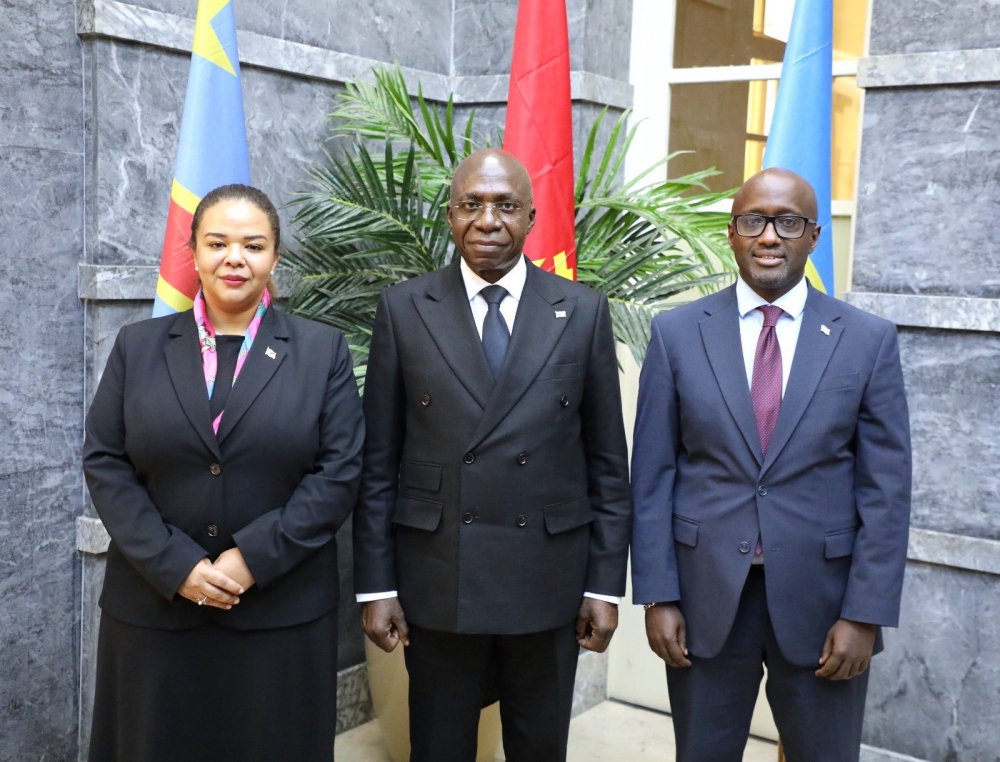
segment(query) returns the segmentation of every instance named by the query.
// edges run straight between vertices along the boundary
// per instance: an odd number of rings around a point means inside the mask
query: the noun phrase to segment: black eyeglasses
[[[732,217],[738,235],[745,237],[757,237],[763,234],[768,224],[773,224],[776,234],[783,239],[797,239],[802,237],[805,232],[807,224],[815,225],[816,221],[805,217],[790,215],[771,216],[756,214],[740,214]]]
[[[462,201],[453,205],[452,212],[455,217],[462,220],[474,220],[484,213],[487,208],[491,210],[494,216],[506,221],[514,220],[524,208],[514,201],[501,201],[494,203],[482,203],[478,201]]]

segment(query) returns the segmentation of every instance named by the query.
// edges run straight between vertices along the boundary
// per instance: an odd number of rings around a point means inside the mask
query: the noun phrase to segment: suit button
[[[469,512],[464,512],[462,519],[465,524],[471,524],[473,521],[473,515]]]
[[[210,466],[210,471],[212,475],[217,475],[221,474],[221,466],[217,463],[212,463]]]
[[[744,554],[749,553],[750,548],[750,544],[746,541],[740,542],[740,552]]]
[[[475,456],[473,452],[469,452],[464,455],[463,460],[465,464],[472,464],[475,460]]]
[[[420,401],[422,406],[426,407],[430,406],[431,402],[431,397],[425,394],[421,397]]]
[[[768,493],[766,488],[764,485],[760,485],[759,487],[758,485],[757,491],[758,495],[762,496],[766,496]]]
[[[520,465],[525,465],[528,460],[526,453],[521,453],[516,457],[516,462]]]
[[[207,532],[209,536],[214,538],[218,536],[218,526],[212,524],[207,527]]]
[[[522,527],[526,526],[527,521],[525,515],[521,515],[517,517],[517,526]]]
[[[569,405],[569,401],[568,397],[564,395],[564,396],[561,397],[559,402],[562,407],[566,407]]]

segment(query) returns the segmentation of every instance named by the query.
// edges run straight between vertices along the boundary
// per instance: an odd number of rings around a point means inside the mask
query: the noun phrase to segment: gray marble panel
[[[401,65],[448,73],[450,64],[450,38],[451,0],[330,0],[326,2],[311,0],[241,0],[236,9],[237,27],[241,29],[276,38],[384,61],[398,61]],[[135,0],[134,5],[194,19],[198,0]]]
[[[900,347],[910,411],[914,469],[912,521],[914,527],[995,540],[1000,539],[1000,472],[1000,410],[995,403],[1000,393],[1000,335],[913,329],[901,329]]]
[[[845,301],[859,308],[890,320],[897,325],[1000,333],[1000,299],[965,297],[949,297],[852,291],[844,295]]]
[[[911,756],[873,747],[862,743],[859,762],[926,762]]]
[[[454,5],[453,35],[454,39],[452,68],[454,74],[467,76],[509,73],[510,69],[517,12],[517,3],[510,0],[455,0]]]
[[[995,47],[1000,39],[1000,0],[872,0],[869,50],[872,55]]]
[[[852,290],[986,297],[1000,297],[1000,268],[997,254],[995,221],[1000,211],[1000,147],[995,126],[1000,118],[1000,85],[876,90],[868,93],[865,104],[858,190]]]
[[[868,744],[932,762],[996,762],[1000,741],[1000,725],[996,723],[1000,669],[1000,642],[995,635],[1000,629],[1000,578],[910,562],[908,566],[903,595],[900,628],[885,630],[885,652],[873,659],[863,740]]]
[[[80,248],[82,212],[81,155],[60,152],[0,146],[0,186],[4,191],[4,202],[0,207],[0,230],[4,230],[5,252],[0,258],[0,356],[5,370],[0,386],[0,441],[0,474],[7,475],[77,463],[80,443],[83,322],[82,308],[76,297],[75,270]]]
[[[916,528],[910,528],[907,559],[972,571],[1000,575],[1000,541],[972,537]]]
[[[862,88],[907,87],[927,85],[957,84],[1000,81],[1000,48],[874,56],[861,59],[858,64],[857,85]]]
[[[5,3],[3,7],[3,34],[5,41],[0,50],[0,146],[49,149],[74,153],[82,152],[80,88],[80,44],[75,34],[74,0],[58,0],[54,2]]]
[[[77,702],[78,564],[75,551],[74,515],[78,510],[81,481],[78,465],[70,464],[0,474],[0,729],[0,761],[13,762],[24,760],[70,760],[75,757],[77,741]]]
[[[96,173],[98,251],[90,260],[99,264],[130,265],[156,265],[159,260],[175,158],[189,59],[181,54],[169,54],[144,46],[98,41],[93,48],[97,69],[95,90],[98,106]],[[289,232],[290,211],[282,208],[304,184],[307,165],[322,158],[329,129],[327,117],[339,87],[257,69],[243,70],[243,87],[253,182],[267,192],[278,207],[284,228]]]
[[[81,554],[82,565],[80,659],[79,756],[80,762],[86,762],[88,755],[96,682],[97,645],[101,613],[98,602],[103,586],[106,559],[104,555]]]
[[[338,672],[337,689],[337,717],[336,734],[341,733],[368,722],[374,718],[374,712],[367,675],[367,666],[363,662]]]
[[[630,64],[632,23],[632,0],[586,0],[586,26],[582,39],[583,55],[582,68],[587,71],[623,81],[628,81]]]
[[[581,649],[579,656],[574,688],[572,711],[572,716],[576,716],[608,699],[607,681],[608,677],[608,652],[600,654]]]

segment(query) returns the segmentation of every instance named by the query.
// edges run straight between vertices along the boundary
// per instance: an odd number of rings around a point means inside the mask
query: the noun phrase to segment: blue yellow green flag
[[[188,82],[153,313],[154,317],[190,309],[198,288],[192,253],[189,246],[192,216],[202,197],[214,188],[231,183],[251,183],[233,0],[199,0]]]
[[[780,167],[790,169],[807,179],[815,189],[818,202],[818,221],[824,230],[807,266],[806,274],[813,286],[829,294],[834,294],[831,199],[831,141],[833,33],[833,0],[796,0],[773,116],[764,155],[763,168]]]

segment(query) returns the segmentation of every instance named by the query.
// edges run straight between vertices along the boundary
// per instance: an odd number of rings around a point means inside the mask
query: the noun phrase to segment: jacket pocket
[[[435,492],[440,489],[442,478],[442,467],[437,464],[403,461],[400,480],[403,485],[417,489]]]
[[[694,548],[697,544],[697,540],[699,527],[699,523],[693,520],[674,514],[672,522],[674,541]]]
[[[816,392],[855,388],[859,385],[859,373],[855,373],[839,374],[835,374],[823,377],[817,386]]]
[[[563,364],[549,364],[542,367],[535,379],[536,381],[558,379],[576,378],[582,375],[582,363],[565,363]]]
[[[442,503],[404,495],[399,495],[397,498],[392,520],[394,524],[406,526],[430,532],[435,531],[440,522],[443,509]]]
[[[825,536],[825,559],[831,559],[852,555],[859,527],[858,526],[826,533]]]
[[[544,519],[547,531],[553,535],[571,530],[585,525],[593,521],[594,515],[587,494],[570,500],[544,506],[543,511]]]

